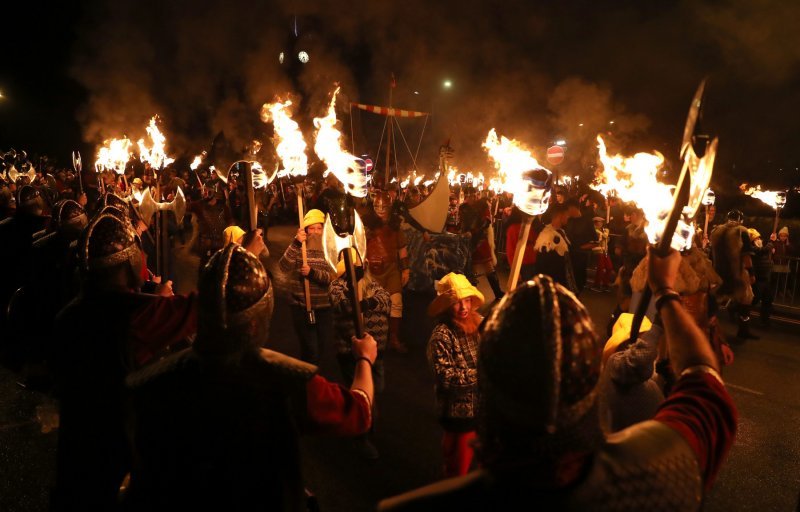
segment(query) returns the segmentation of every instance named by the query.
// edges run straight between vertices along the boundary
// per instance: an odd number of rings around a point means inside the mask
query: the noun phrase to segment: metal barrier
[[[495,252],[497,256],[498,263],[498,267],[503,268],[507,267],[506,250],[506,234],[505,230],[506,226],[506,221],[502,218],[496,218],[492,224],[494,235]]]
[[[800,270],[800,258],[796,257],[787,257],[788,265],[784,267],[786,271],[777,270],[773,268],[772,279],[775,279],[775,294],[773,302],[776,305],[799,308],[800,306],[800,298],[797,294],[798,280],[798,274]]]

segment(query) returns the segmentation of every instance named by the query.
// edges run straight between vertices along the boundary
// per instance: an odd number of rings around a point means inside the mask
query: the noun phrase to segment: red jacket
[[[509,265],[513,265],[513,261],[520,232],[521,227],[521,223],[515,223],[507,226],[506,237],[506,255]],[[535,242],[539,234],[532,229],[530,229],[523,257],[522,265],[526,265],[535,264],[536,260],[536,253],[534,249]]]

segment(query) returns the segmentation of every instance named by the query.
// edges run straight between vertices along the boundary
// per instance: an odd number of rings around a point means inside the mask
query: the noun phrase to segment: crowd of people
[[[428,187],[374,189],[357,207],[366,230],[366,256],[350,248],[354,268],[332,267],[324,255],[323,224],[336,213],[329,200],[340,191],[335,178],[292,184],[275,182],[255,195],[261,214],[257,229],[248,232],[246,195],[239,177],[200,170],[131,166],[124,175],[50,170],[5,180],[0,190],[4,199],[0,233],[3,267],[16,269],[2,284],[2,363],[21,374],[27,386],[53,394],[59,405],[57,475],[52,500],[54,510],[202,508],[304,510],[308,505],[299,453],[300,434],[329,434],[356,438],[365,458],[379,458],[372,436],[376,396],[384,387],[385,352],[405,353],[411,347],[400,338],[404,292],[411,270],[406,233],[418,227],[404,213],[426,199]],[[533,222],[523,253],[520,286],[504,291],[498,276],[498,254],[511,262],[519,242],[522,214],[508,195],[460,185],[452,188],[445,232],[469,240],[470,263],[437,276],[428,315],[436,321],[427,346],[442,437],[443,482],[380,502],[380,510],[505,509],[528,503],[555,509],[697,509],[716,476],[735,437],[737,413],[720,375],[732,356],[715,319],[720,306],[737,313],[740,339],[755,338],[749,326],[750,309],[760,303],[762,322],[769,322],[773,274],[794,250],[784,229],[764,242],[736,210],[708,234],[698,232],[693,250],[661,256],[649,251],[641,209],[559,187],[547,212]],[[188,199],[188,220],[169,229],[176,240],[190,224],[197,232],[192,248],[201,262],[196,291],[175,294],[170,275],[157,276],[151,226],[137,212],[142,192],[158,182],[164,202],[173,200],[179,186]],[[270,349],[270,323],[276,297],[274,280],[265,269],[267,229],[276,220],[298,221],[298,191],[307,207],[297,232],[277,262],[286,280],[300,359]],[[618,308],[608,326],[596,327],[578,297],[587,286],[602,293],[617,288]],[[639,339],[629,341],[630,313],[646,286],[653,291],[653,303]],[[335,349],[342,385],[319,376],[321,353]],[[484,276],[495,298],[489,302],[475,285]],[[355,310],[360,310],[365,333],[357,337]],[[16,157],[13,164],[24,171],[27,165]]]

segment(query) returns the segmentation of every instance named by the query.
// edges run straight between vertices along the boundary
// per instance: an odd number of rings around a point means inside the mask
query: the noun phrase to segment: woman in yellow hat
[[[318,364],[322,349],[332,343],[332,320],[328,288],[334,276],[333,271],[325,259],[322,243],[323,224],[325,220],[325,214],[316,208],[307,212],[294,240],[289,245],[279,262],[280,270],[288,275],[291,286],[290,298],[293,323],[300,343],[301,359],[313,364]],[[304,278],[309,278],[311,305],[317,321],[313,324],[309,323],[306,308]],[[307,264],[303,265],[301,249],[302,242],[306,242],[307,252]]]
[[[446,477],[466,474],[469,470],[474,453],[471,443],[475,438],[475,410],[477,403],[477,359],[479,340],[478,328],[483,318],[475,311],[485,301],[483,296],[464,275],[451,272],[436,283],[437,296],[428,307],[429,316],[437,318],[438,322],[431,335],[428,345],[428,359],[435,375],[435,389],[440,423],[444,430],[443,442],[444,472]]]

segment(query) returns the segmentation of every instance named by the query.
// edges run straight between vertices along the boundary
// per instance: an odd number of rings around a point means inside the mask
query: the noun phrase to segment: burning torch
[[[174,198],[170,203],[162,202],[162,196],[160,180],[163,169],[175,160],[167,156],[165,150],[165,137],[156,126],[158,116],[154,116],[150,121],[146,130],[151,142],[149,148],[143,138],[138,140],[138,145],[140,152],[140,160],[147,163],[153,170],[156,183],[154,200],[152,187],[144,194],[140,206],[140,212],[144,222],[148,223],[154,212],[156,216],[155,228],[156,248],[156,275],[165,276],[168,271],[168,260],[169,242],[167,226],[167,217],[162,213],[167,210],[174,211],[178,225],[182,221],[186,206],[183,192],[178,186]]]
[[[748,188],[746,183],[740,186],[740,188],[745,194],[753,197],[772,207],[775,211],[775,218],[772,232],[774,235],[777,231],[781,209],[785,206],[787,199],[787,191],[776,191],[762,190],[760,186],[752,187]]]
[[[278,172],[278,177],[288,177],[295,178],[295,185],[298,210],[299,226],[303,225],[304,210],[302,182],[308,171],[308,163],[306,153],[306,143],[297,123],[291,117],[291,100],[282,101],[277,100],[272,103],[263,105],[261,112],[262,122],[273,122],[274,132],[274,146],[283,166],[282,170]],[[316,324],[315,314],[311,304],[310,282],[307,276],[303,277],[305,302],[308,324]],[[301,247],[302,262],[303,266],[307,265],[307,243],[303,241]],[[281,184],[281,191],[283,195],[283,188]]]
[[[705,85],[705,80],[702,80],[691,103],[684,130],[681,148],[681,156],[683,160],[683,166],[674,191],[672,206],[666,218],[658,218],[651,221],[658,227],[663,226],[663,231],[656,236],[654,252],[659,255],[666,255],[676,244],[685,249],[686,243],[682,236],[676,241],[676,229],[680,227],[680,234],[689,233],[689,241],[693,229],[688,228],[687,222],[693,217],[705,197],[710,181],[718,143],[717,137],[709,143],[709,137],[699,133],[699,118],[701,117]],[[644,317],[652,296],[652,290],[646,285],[633,317],[629,340],[636,340]]]
[[[507,286],[508,292],[516,288],[533,217],[542,214],[547,210],[552,191],[553,179],[552,173],[540,165],[521,144],[503,136],[499,140],[495,130],[491,129],[483,146],[493,160],[503,180],[503,190],[513,193],[513,202],[522,213],[521,231],[517,243]]]
[[[340,88],[337,86],[325,117],[313,119],[316,129],[315,152],[327,166],[326,175],[332,172],[344,187],[344,192],[332,198],[329,202],[329,213],[323,229],[323,243],[326,261],[335,269],[340,254],[343,254],[348,286],[348,297],[352,306],[353,321],[357,338],[362,338],[365,334],[358,293],[358,285],[351,248],[355,249],[357,255],[365,264],[367,253],[365,230],[355,208],[353,197],[363,198],[367,194],[365,177],[360,171],[357,157],[343,150],[341,146],[341,133],[336,127],[335,101]]]

